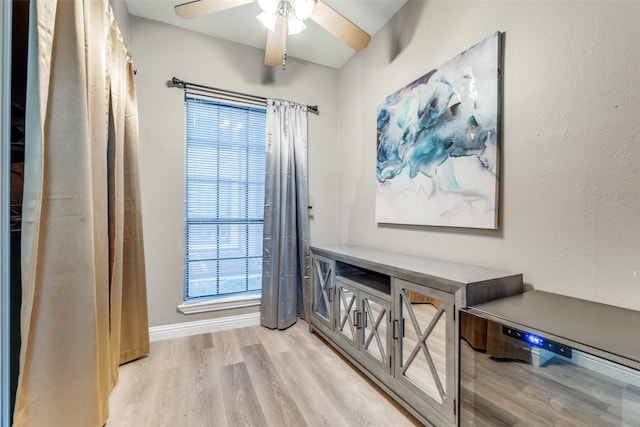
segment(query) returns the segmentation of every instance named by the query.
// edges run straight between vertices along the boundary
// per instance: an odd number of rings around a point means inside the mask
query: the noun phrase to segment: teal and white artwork
[[[377,114],[377,165],[376,222],[386,223],[497,229],[499,143],[500,133],[500,33],[497,32],[389,96],[379,104]]]

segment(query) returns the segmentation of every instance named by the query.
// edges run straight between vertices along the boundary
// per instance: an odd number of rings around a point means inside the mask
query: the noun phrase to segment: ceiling
[[[264,50],[268,31],[255,18],[261,12],[257,2],[255,2],[217,13],[188,20],[183,19],[175,15],[174,6],[189,1],[185,0],[126,0],[129,14],[173,25],[197,32]],[[352,49],[333,36],[309,18],[305,23],[308,27],[304,31],[287,38],[287,56],[301,59],[334,68],[341,68],[355,53]],[[372,36],[405,4],[408,0],[323,0],[330,6],[357,25]]]

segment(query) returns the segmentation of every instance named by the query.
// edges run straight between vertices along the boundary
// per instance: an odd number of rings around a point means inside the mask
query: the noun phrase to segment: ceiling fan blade
[[[371,36],[349,20],[321,0],[318,0],[316,5],[310,18],[323,27],[333,35],[341,40],[346,44],[356,51],[366,48],[369,43]]]
[[[284,64],[283,63],[286,45],[287,27],[287,21],[283,16],[278,16],[276,20],[275,29],[274,31],[268,30],[265,52],[265,65],[272,66]]]
[[[188,19],[218,12],[253,2],[253,0],[196,0],[184,4],[176,5],[174,9],[176,14],[184,19]]]

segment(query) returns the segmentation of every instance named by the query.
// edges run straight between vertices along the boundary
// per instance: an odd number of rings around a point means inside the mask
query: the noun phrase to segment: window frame
[[[262,255],[262,232],[259,233],[259,256],[249,254],[249,239],[252,238],[254,251],[258,253],[256,242],[256,233],[250,231],[250,227],[255,230],[258,225],[261,231],[264,223],[264,213],[263,206],[266,181],[264,174],[259,177],[262,188],[256,192],[250,192],[249,187],[257,182],[249,177],[255,164],[250,162],[250,157],[256,154],[256,147],[261,149],[258,159],[264,167],[266,157],[266,104],[259,105],[185,91],[184,101],[185,107],[185,126],[184,211],[183,224],[184,228],[183,275],[183,303],[178,306],[180,312],[187,314],[259,305],[261,298],[261,286],[257,289],[250,289],[250,280],[249,259],[260,259],[260,276],[258,280],[261,284]],[[261,114],[265,116],[256,122],[259,127],[264,123],[264,138],[257,144],[251,138],[257,127],[246,129],[246,157],[241,158],[245,166],[240,173],[245,179],[230,185],[245,185],[246,191],[244,195],[246,206],[244,206],[246,217],[238,219],[220,218],[218,207],[214,217],[199,221],[189,216],[190,186],[189,164],[194,161],[189,151],[194,145],[189,142],[202,135],[190,135],[189,108],[206,108],[207,104],[218,110],[230,111],[234,110],[251,115],[244,124],[249,127],[251,120]],[[221,225],[246,227],[243,233],[245,243],[244,254],[241,258],[245,260],[245,290],[234,292],[220,292],[220,277],[214,279],[216,288],[213,292],[203,295],[190,294],[189,264],[199,262],[188,257],[194,253],[189,251],[190,232],[196,227],[204,224],[216,227],[216,239],[220,239],[219,229]],[[215,245],[216,257],[207,261],[216,263],[216,276],[221,259],[219,255],[221,246],[219,242]],[[224,156],[217,150],[224,139],[216,133],[217,142],[214,142],[217,162]],[[213,183],[219,188],[221,181],[218,171]],[[253,210],[248,206],[252,194]],[[221,121],[217,121],[217,131],[221,129]],[[250,208],[255,216],[251,218],[248,212]],[[217,207],[220,200],[219,196],[215,196]],[[201,142],[195,144],[210,148]],[[260,200],[260,208],[258,211],[257,200]],[[256,194],[261,195],[260,199],[255,198]],[[253,283],[255,287],[255,276]]]

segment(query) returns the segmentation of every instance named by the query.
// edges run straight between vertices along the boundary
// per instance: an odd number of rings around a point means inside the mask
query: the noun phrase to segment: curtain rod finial
[[[174,86],[174,87],[176,86],[184,88],[186,88],[186,83],[182,80],[179,79],[175,77],[173,77],[169,83],[168,81],[168,85],[169,87]]]

